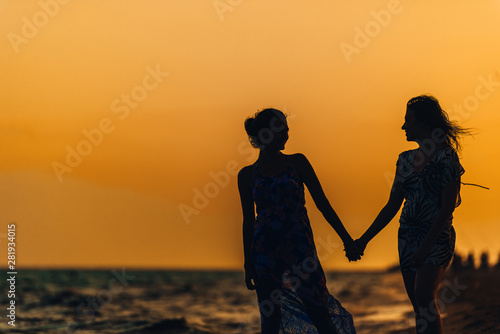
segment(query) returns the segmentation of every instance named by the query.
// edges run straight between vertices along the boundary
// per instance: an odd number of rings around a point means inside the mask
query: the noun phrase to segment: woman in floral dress
[[[451,122],[434,97],[426,95],[421,95],[408,100],[404,124],[401,128],[405,131],[407,140],[417,142],[419,148],[401,153],[397,161],[396,174],[388,202],[361,238],[355,241],[359,249],[364,250],[368,242],[388,224],[399,210],[404,200],[398,235],[398,243],[400,266],[407,293],[415,312],[417,333],[442,333],[442,321],[436,301],[437,290],[442,276],[452,259],[455,243],[455,231],[452,225],[453,211],[460,203],[460,193],[461,176],[464,172],[456,151],[460,149],[459,139],[461,135],[469,134],[469,131]]]
[[[244,219],[243,224],[243,234],[245,261],[245,280],[249,290],[256,289],[261,317],[262,334],[275,333],[316,333],[355,333],[351,315],[327,291],[325,276],[317,255],[312,232],[305,206],[304,191],[304,183],[309,190],[315,203],[326,219],[339,235],[344,243],[347,254],[351,260],[357,260],[359,251],[353,248],[353,241],[327,199],[312,167],[305,156],[301,154],[284,155],[282,151],[288,138],[288,127],[285,114],[275,109],[265,109],[245,121],[245,128],[253,146],[260,149],[259,158],[255,163],[242,169],[238,175],[238,183]]]

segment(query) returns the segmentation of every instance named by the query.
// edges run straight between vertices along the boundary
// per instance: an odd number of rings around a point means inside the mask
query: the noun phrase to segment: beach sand
[[[500,269],[479,269],[474,270],[455,272],[450,270],[446,272],[442,282],[438,293],[438,297],[440,309],[443,315],[443,325],[445,334],[451,334],[464,333],[473,334],[500,333]],[[391,334],[411,334],[416,333],[415,326],[404,331],[395,331],[389,333]]]

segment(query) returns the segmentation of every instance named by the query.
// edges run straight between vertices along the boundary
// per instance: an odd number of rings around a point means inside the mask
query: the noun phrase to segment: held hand
[[[364,251],[367,245],[367,244],[360,239],[357,239],[353,242],[359,251],[361,256],[364,255]]]
[[[346,255],[346,256],[349,260],[350,261],[356,261],[360,259],[361,259],[362,252],[353,241],[349,242],[344,244]]]

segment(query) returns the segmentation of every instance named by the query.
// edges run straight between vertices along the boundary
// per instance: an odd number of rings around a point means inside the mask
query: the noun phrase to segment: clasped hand
[[[349,260],[350,261],[356,261],[360,259],[363,254],[364,256],[364,249],[366,248],[366,244],[365,244],[358,239],[344,244],[344,251],[346,252],[346,256]]]

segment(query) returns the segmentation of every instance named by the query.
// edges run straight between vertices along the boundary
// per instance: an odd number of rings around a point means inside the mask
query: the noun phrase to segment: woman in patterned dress
[[[318,258],[311,228],[305,206],[304,191],[304,183],[309,190],[315,203],[326,219],[339,235],[344,243],[349,260],[359,260],[359,250],[353,248],[353,241],[327,199],[312,167],[305,156],[301,154],[284,155],[282,151],[288,138],[288,128],[286,117],[281,111],[274,109],[265,109],[245,121],[245,128],[253,146],[260,149],[259,159],[253,164],[245,167],[238,173],[238,184],[243,214],[243,230],[245,281],[249,290],[256,289],[261,317],[262,334],[285,332],[285,333],[355,333],[351,315],[328,292],[324,273]]]
[[[401,153],[398,159],[395,177],[388,202],[361,238],[355,241],[359,249],[364,250],[368,242],[390,222],[399,210],[404,200],[398,233],[398,245],[400,266],[406,290],[414,309],[418,333],[443,333],[442,322],[436,300],[436,296],[441,278],[452,258],[455,244],[455,231],[452,225],[453,211],[460,203],[460,193],[461,176],[464,172],[457,154],[460,149],[459,137],[470,132],[448,120],[447,115],[433,96],[421,95],[408,100],[404,124],[401,128],[405,131],[407,140],[417,142],[419,148]]]

